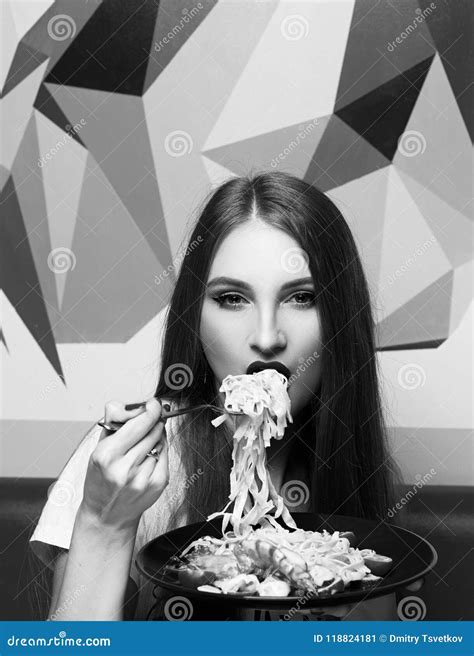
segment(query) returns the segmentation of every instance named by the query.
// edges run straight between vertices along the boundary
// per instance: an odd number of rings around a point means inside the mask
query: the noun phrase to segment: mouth
[[[290,372],[288,368],[282,363],[278,361],[265,362],[261,361],[253,361],[247,368],[246,374],[253,374],[261,371],[267,369],[274,369],[285,376],[288,380],[290,377]]]

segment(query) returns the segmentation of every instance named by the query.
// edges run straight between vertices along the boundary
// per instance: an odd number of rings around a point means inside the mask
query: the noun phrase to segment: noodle
[[[391,559],[367,549],[362,550],[352,547],[346,533],[298,529],[288,510],[273,484],[266,466],[266,449],[273,439],[282,439],[288,421],[292,422],[286,377],[272,368],[249,375],[226,376],[219,390],[226,393],[225,410],[243,412],[234,434],[229,501],[222,511],[211,514],[207,520],[222,516],[222,537],[205,536],[195,540],[184,549],[179,558],[180,565],[178,569],[183,585],[195,587],[202,591],[217,593],[253,594],[263,596],[287,596],[293,591],[298,594],[307,593],[324,597],[342,590],[356,581],[371,585],[381,579],[372,572],[374,558],[385,559],[386,567],[390,567]],[[217,428],[228,415],[224,414],[212,421]],[[277,518],[281,518],[289,530],[277,522]],[[230,522],[234,531],[226,531]]]
[[[296,529],[296,525],[284,503],[283,499],[277,492],[270,477],[266,464],[266,448],[270,445],[271,439],[282,439],[288,421],[292,422],[290,411],[291,403],[287,391],[288,382],[285,376],[273,369],[267,369],[251,375],[226,376],[223,381],[219,391],[226,393],[225,406],[226,410],[244,412],[233,438],[233,464],[230,476],[230,485],[231,489],[228,503],[223,510],[209,516],[208,521],[219,516],[223,516],[222,533],[224,534],[230,521],[236,535],[242,535],[251,526],[268,522],[276,528],[280,526],[274,519],[281,517],[287,526]],[[211,422],[217,427],[225,420],[226,415],[222,415]],[[232,512],[226,512],[232,503],[234,504]]]

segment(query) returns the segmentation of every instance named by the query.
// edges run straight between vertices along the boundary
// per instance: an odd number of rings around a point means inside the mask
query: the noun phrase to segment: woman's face
[[[229,374],[245,374],[249,364],[257,359],[266,362],[277,360],[286,365],[291,373],[289,391],[292,416],[296,416],[319,387],[321,372],[321,326],[317,309],[314,302],[314,287],[305,255],[296,241],[286,233],[259,220],[252,220],[236,228],[224,239],[214,257],[207,282],[200,323],[200,336],[207,359],[220,387],[223,378]],[[217,280],[224,277],[235,281]]]

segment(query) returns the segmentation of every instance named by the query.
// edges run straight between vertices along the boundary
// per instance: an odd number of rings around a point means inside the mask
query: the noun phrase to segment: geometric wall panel
[[[472,123],[468,2],[438,3],[434,11],[427,0],[385,2],[239,3],[204,0],[194,8],[183,0],[142,0],[137,4],[98,0],[93,3],[65,0],[12,3],[5,5],[0,95],[4,139],[0,169],[0,200],[6,239],[0,239],[2,302],[7,309],[0,325],[0,349],[9,381],[3,411],[8,421],[51,421],[52,427],[71,420],[71,450],[84,434],[84,423],[98,417],[102,402],[114,397],[138,401],[153,390],[159,368],[160,328],[155,320],[166,309],[174,284],[174,267],[202,201],[211,189],[231,176],[263,170],[291,172],[327,192],[339,206],[354,234],[374,301],[378,354],[384,380],[394,388],[391,422],[411,430],[427,421],[431,429],[472,427],[472,377],[467,370],[467,347],[472,329],[473,261],[472,178]],[[410,393],[398,385],[400,367],[414,363],[425,368],[426,385]],[[28,411],[21,404],[26,389],[36,400]],[[66,15],[61,32],[53,18]],[[433,449],[441,448],[434,432]]]

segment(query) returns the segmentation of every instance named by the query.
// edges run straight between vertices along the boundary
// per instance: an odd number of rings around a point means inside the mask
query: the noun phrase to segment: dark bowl
[[[361,588],[353,584],[348,588],[329,597],[311,598],[305,597],[305,607],[309,609],[332,605],[347,604],[392,593],[427,574],[437,563],[437,554],[433,546],[424,538],[408,530],[388,523],[337,515],[322,515],[310,513],[293,513],[293,517],[298,527],[305,530],[352,531],[356,536],[356,546],[361,549],[369,548],[380,554],[388,556],[393,559],[393,568],[378,583],[369,588]],[[237,594],[221,594],[206,592],[183,586],[176,577],[166,567],[172,557],[177,556],[195,539],[208,535],[221,538],[221,517],[208,522],[201,522],[182,527],[161,535],[144,545],[137,555],[136,560],[137,567],[147,578],[166,589],[189,598],[237,607],[250,607],[255,609],[288,610],[295,606],[302,598],[297,596],[279,597],[267,597]]]

